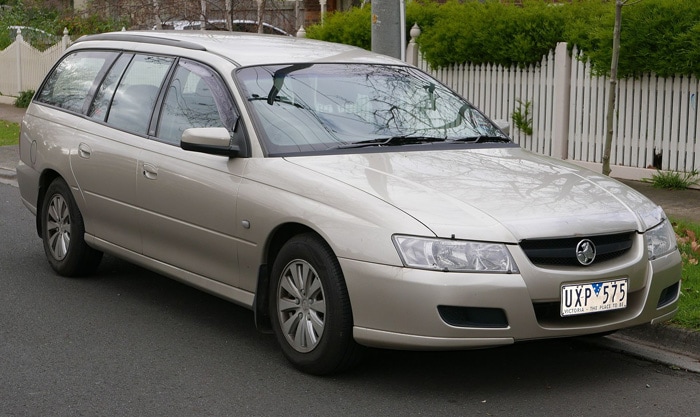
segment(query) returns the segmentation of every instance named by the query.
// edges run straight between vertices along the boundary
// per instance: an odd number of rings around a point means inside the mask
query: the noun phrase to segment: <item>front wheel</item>
[[[294,237],[283,246],[273,264],[270,285],[270,315],[275,335],[285,355],[295,367],[307,373],[321,375],[341,371],[353,365],[360,356],[360,348],[352,337],[353,324],[351,307],[343,275],[336,257],[328,245],[317,235],[309,233]]]
[[[89,274],[95,270],[101,261],[102,253],[88,246],[84,240],[84,226],[82,216],[73,197],[69,187],[63,179],[57,178],[49,185],[40,211],[43,243],[45,254],[51,266],[61,276],[77,276]]]

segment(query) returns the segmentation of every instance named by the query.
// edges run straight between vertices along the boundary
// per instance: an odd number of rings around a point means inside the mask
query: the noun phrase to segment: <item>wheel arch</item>
[[[37,198],[36,206],[38,211],[42,207],[46,192],[50,184],[57,178],[63,178],[56,170],[48,169],[43,171],[39,179]],[[35,224],[38,236],[41,238],[43,235],[41,224],[41,217],[38,213],[35,217]]]

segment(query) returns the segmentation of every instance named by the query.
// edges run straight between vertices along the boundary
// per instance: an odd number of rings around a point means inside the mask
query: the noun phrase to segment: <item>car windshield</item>
[[[254,116],[269,155],[284,155],[376,146],[388,146],[489,141],[508,141],[507,137],[483,115],[463,99],[423,72],[404,66],[356,64],[306,64],[247,67],[237,71],[250,110]]]

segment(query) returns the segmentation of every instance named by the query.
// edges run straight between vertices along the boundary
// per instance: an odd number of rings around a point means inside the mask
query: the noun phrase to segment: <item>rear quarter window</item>
[[[66,56],[61,61],[47,77],[36,99],[39,102],[55,106],[71,111],[81,113],[91,90],[101,79],[103,74],[111,64],[118,54],[114,52],[102,51],[79,51]]]
[[[149,125],[161,87],[175,59],[171,57],[162,57],[136,54],[131,61],[122,78],[116,90],[107,118],[107,123],[117,128],[144,135],[148,133]]]

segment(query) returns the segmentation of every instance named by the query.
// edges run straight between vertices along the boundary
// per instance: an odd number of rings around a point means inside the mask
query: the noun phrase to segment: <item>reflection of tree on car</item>
[[[432,81],[419,71],[407,67],[380,65],[326,64],[296,64],[289,66],[270,66],[245,68],[238,71],[248,93],[248,99],[252,104],[270,141],[270,150],[283,146],[321,150],[365,146],[374,144],[395,145],[399,144],[459,141],[492,138],[508,141],[507,137],[466,101],[443,86]]]

